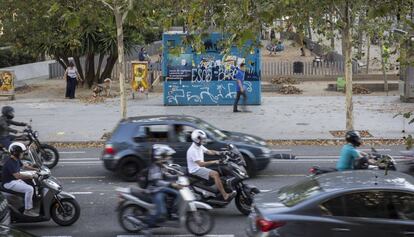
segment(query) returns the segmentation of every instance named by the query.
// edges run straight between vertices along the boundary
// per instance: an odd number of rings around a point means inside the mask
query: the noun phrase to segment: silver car
[[[286,186],[278,190],[257,195],[248,220],[247,236],[302,237],[318,236],[329,237],[341,237],[345,236],[360,237],[391,237],[414,236],[414,178],[408,175],[393,171],[388,172],[369,170],[356,170],[352,171],[335,172],[307,178],[290,186]]]

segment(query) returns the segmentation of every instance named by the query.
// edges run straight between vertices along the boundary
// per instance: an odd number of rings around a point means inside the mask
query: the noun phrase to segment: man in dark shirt
[[[0,144],[4,146],[6,149],[10,146],[11,142],[12,144],[13,136],[9,134],[12,133],[16,134],[18,131],[14,129],[10,128],[10,125],[19,126],[27,126],[27,124],[25,123],[13,121],[14,115],[14,111],[13,107],[9,106],[4,106],[2,109],[2,116],[0,116]]]
[[[33,217],[38,216],[33,210],[33,197],[34,191],[33,187],[29,185],[22,180],[26,179],[32,179],[37,177],[37,174],[31,175],[21,174],[20,171],[22,167],[26,169],[32,170],[36,170],[36,169],[28,165],[23,164],[21,161],[22,155],[26,149],[25,145],[19,142],[15,142],[10,145],[9,151],[11,156],[6,159],[2,169],[2,181],[4,188],[17,192],[24,193],[25,195],[25,208],[24,215]]]

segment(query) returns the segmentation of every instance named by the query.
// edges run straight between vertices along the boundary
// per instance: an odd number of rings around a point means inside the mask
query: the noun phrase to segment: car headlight
[[[271,153],[271,149],[264,147],[262,147],[261,150],[263,154],[264,157],[270,157]]]

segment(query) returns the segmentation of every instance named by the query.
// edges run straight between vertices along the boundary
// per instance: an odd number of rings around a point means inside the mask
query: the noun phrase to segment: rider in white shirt
[[[224,200],[226,200],[234,196],[235,192],[231,193],[227,193],[224,189],[223,185],[221,181],[219,173],[206,167],[207,166],[219,163],[219,160],[207,161],[206,163],[204,160],[204,154],[213,155],[219,155],[220,153],[219,151],[209,150],[203,146],[203,144],[207,138],[206,132],[199,130],[194,130],[191,135],[193,142],[187,152],[187,166],[190,174],[201,177],[202,178],[208,180],[209,178],[213,178],[216,185],[222,195]]]

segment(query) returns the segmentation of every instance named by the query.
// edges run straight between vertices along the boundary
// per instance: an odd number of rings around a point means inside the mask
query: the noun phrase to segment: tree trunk
[[[381,37],[380,36],[379,42],[381,57],[381,63],[383,76],[384,82],[384,92],[385,90],[387,97],[388,95],[389,90],[388,86],[388,82],[386,72],[386,66],[384,56],[383,42],[383,38]]]
[[[308,37],[312,42],[312,31],[310,19],[308,16],[308,22],[307,29],[308,33]]]
[[[75,65],[81,78],[84,82],[85,79],[85,76],[83,70],[80,60],[80,57],[79,56],[75,56],[74,59]]]
[[[109,55],[106,61],[106,65],[101,75],[100,76],[100,81],[102,81],[107,78],[109,78],[113,79],[111,75],[115,64],[118,58],[117,53]]]
[[[97,70],[95,76],[95,82],[96,80],[98,84],[102,83],[103,81],[101,79],[101,68],[102,64],[105,54],[103,53],[101,53],[99,57],[98,65]]]
[[[346,130],[354,130],[353,123],[353,110],[352,93],[353,95],[352,86],[352,46],[351,23],[352,25],[351,18],[349,8],[349,0],[347,0],[344,13],[344,25],[342,31],[342,45],[345,58],[345,69],[346,91]]]
[[[94,61],[95,55],[92,53],[90,53],[86,55],[85,66],[85,77],[88,87],[91,88],[94,82],[95,76],[95,65]]]
[[[335,49],[335,36],[334,32],[335,30],[334,26],[335,27],[333,22],[333,18],[332,14],[329,15],[330,25],[330,32],[331,30],[330,43],[331,48],[333,51],[337,51]]]
[[[362,17],[362,13],[359,17],[358,26],[358,40],[357,57],[359,61],[362,57],[363,38],[363,29],[362,31],[361,26],[365,24],[364,18]]]
[[[125,74],[124,69],[125,71],[124,62],[124,46],[123,39],[124,41],[123,32],[123,23],[122,14],[117,6],[115,6],[114,9],[114,13],[116,22],[117,30],[117,34],[118,56],[118,63],[120,67],[119,74],[120,92],[121,108],[120,113],[121,111],[121,116],[124,120],[127,116],[127,106],[126,102],[125,83]]]
[[[370,53],[371,39],[369,34],[367,34],[367,54],[366,69],[366,74],[369,74],[369,69],[370,57]]]

